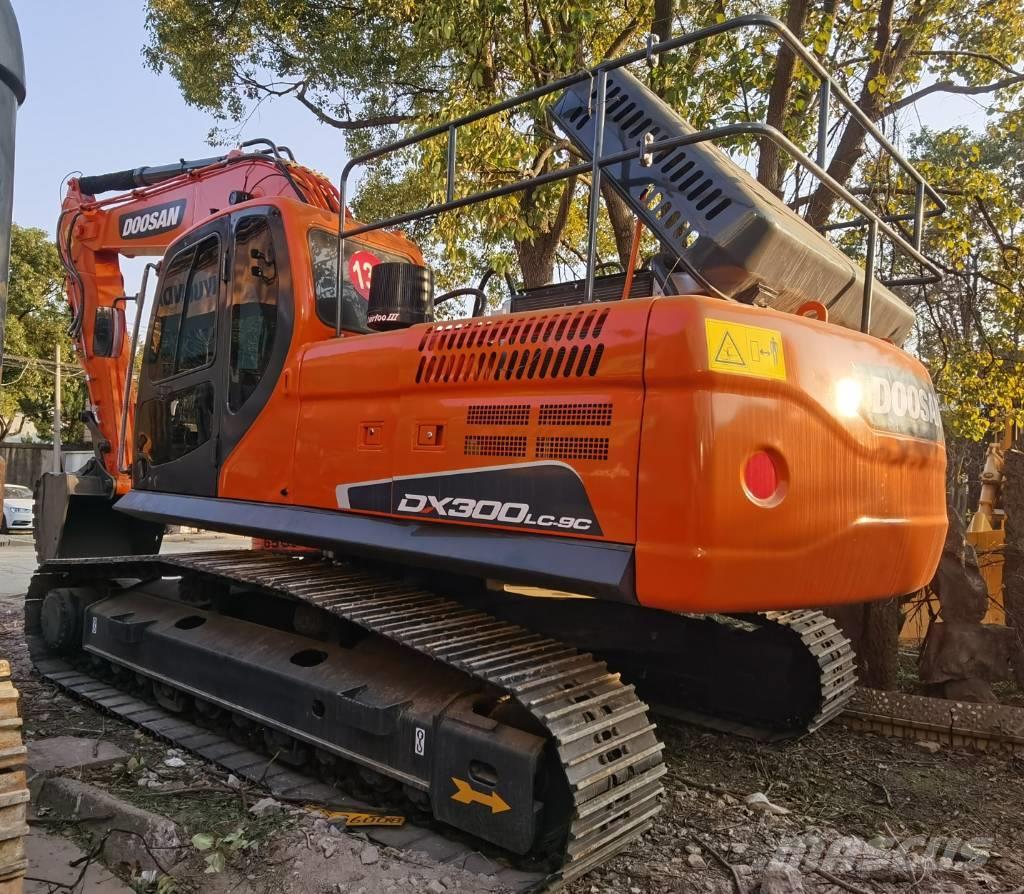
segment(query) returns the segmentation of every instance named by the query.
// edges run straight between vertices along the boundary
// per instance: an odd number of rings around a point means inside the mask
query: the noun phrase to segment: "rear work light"
[[[744,489],[748,497],[755,503],[765,506],[776,506],[785,494],[785,467],[781,456],[771,450],[758,450],[749,456],[744,464],[742,478]]]

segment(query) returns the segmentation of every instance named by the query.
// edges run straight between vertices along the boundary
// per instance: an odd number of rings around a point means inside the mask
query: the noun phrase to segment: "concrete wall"
[[[6,462],[6,479],[8,483],[34,487],[35,483],[43,472],[52,470],[52,444],[29,444],[0,442],[0,455]],[[93,455],[91,450],[67,450],[62,453],[62,466],[64,471],[71,472],[78,471]]]

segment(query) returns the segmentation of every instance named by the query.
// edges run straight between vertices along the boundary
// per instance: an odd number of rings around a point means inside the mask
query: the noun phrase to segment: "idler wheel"
[[[82,619],[86,602],[81,591],[70,588],[57,588],[49,591],[42,600],[40,622],[43,639],[49,649],[58,654],[67,654],[80,649],[82,640]]]

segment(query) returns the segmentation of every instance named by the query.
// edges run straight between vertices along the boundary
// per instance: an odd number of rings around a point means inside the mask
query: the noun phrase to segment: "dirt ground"
[[[912,744],[852,732],[836,725],[798,741],[761,744],[658,719],[668,768],[664,809],[653,830],[620,857],[570,887],[572,894],[654,894],[658,892],[742,894],[883,894],[969,894],[1018,892],[1024,881],[1024,758],[943,751],[932,754]],[[94,737],[118,744],[130,757],[112,766],[78,773],[82,779],[178,822],[186,845],[196,835],[213,843],[203,852],[189,845],[150,889],[169,894],[176,891],[371,894],[378,891],[477,892],[501,890],[494,882],[415,853],[374,846],[358,833],[340,832],[307,811],[285,806],[256,817],[250,809],[264,794],[252,788],[233,789],[221,772],[187,755],[168,767],[169,747],[66,697],[32,675],[22,639],[19,608],[0,608],[0,654],[10,659],[22,700],[26,739],[63,735]],[[76,838],[75,827],[38,817],[40,827]],[[135,890],[148,889],[136,876]]]

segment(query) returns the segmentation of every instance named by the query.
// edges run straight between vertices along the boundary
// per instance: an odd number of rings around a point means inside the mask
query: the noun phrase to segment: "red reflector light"
[[[756,452],[749,457],[744,467],[743,474],[743,481],[748,494],[757,501],[768,501],[776,495],[779,487],[779,471],[776,465],[776,461],[770,453],[762,450]]]

